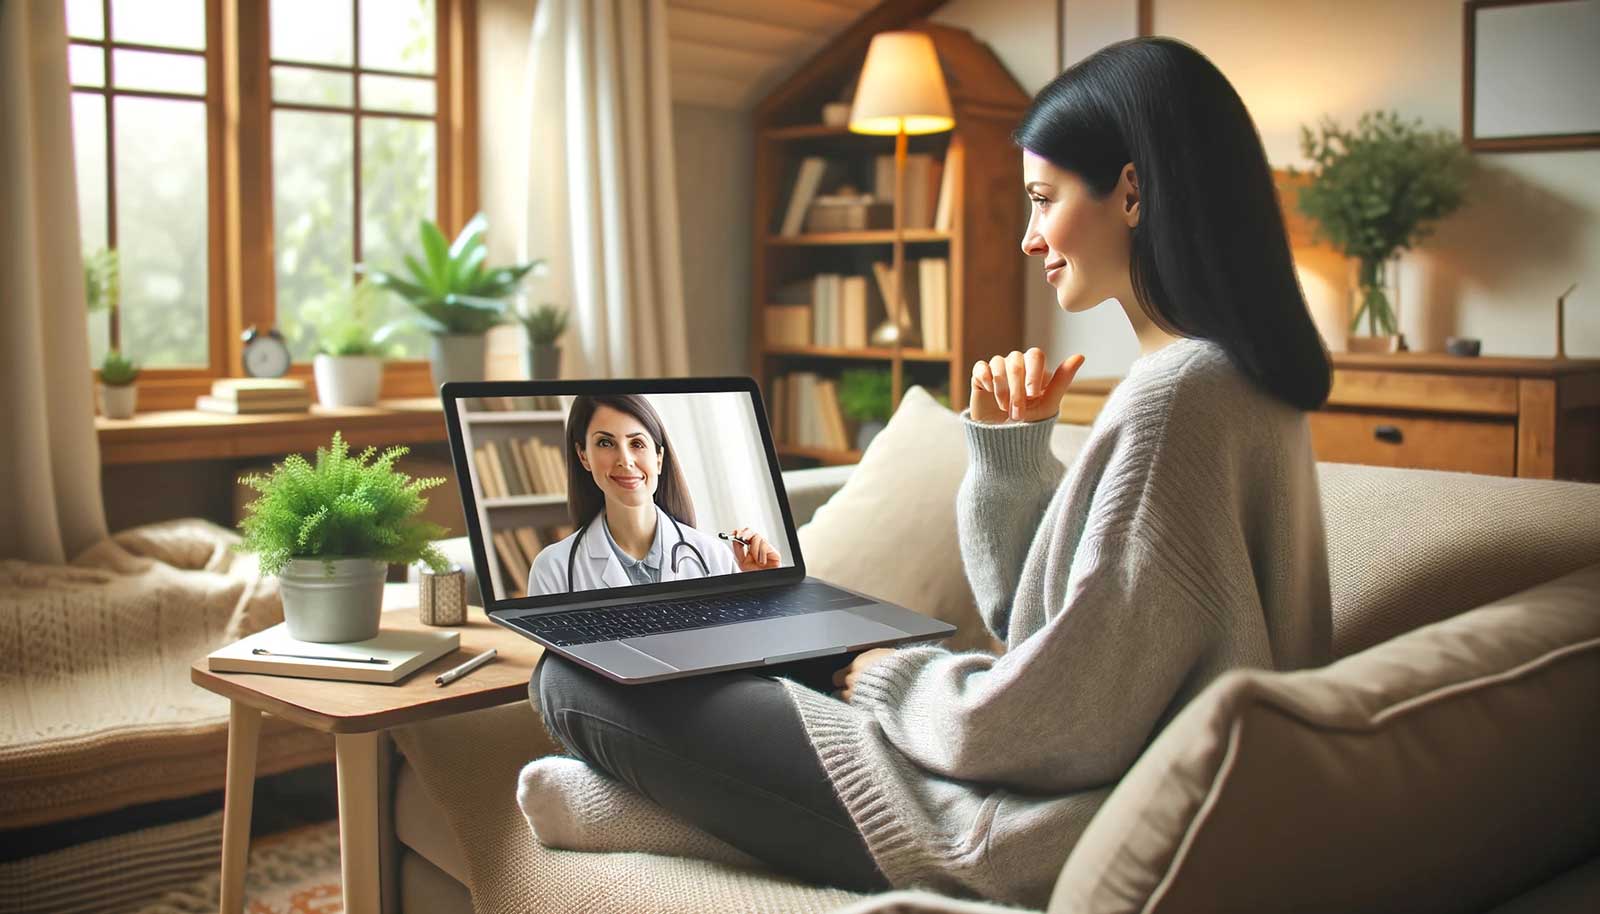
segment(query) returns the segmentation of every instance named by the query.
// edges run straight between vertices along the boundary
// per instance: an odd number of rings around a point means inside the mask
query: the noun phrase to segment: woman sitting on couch
[[[519,799],[541,841],[560,847],[653,850],[737,858],[727,845],[802,878],[863,890],[917,885],[1042,908],[1070,850],[1112,788],[1161,729],[1204,686],[1230,667],[1289,669],[1325,664],[1330,656],[1330,599],[1322,514],[1306,411],[1320,407],[1330,388],[1330,365],[1300,291],[1270,170],[1254,125],[1237,93],[1208,59],[1178,40],[1138,39],[1109,46],[1068,69],[1041,91],[1015,132],[1032,212],[1022,240],[1067,313],[1120,307],[1142,351],[1108,401],[1070,470],[1050,454],[1049,435],[1081,354],[1048,369],[1038,348],[974,364],[965,424],[970,460],[956,503],[964,567],[986,625],[1007,647],[1000,656],[923,646],[865,652],[834,676],[835,693],[749,671],[625,688],[547,654],[529,686],[549,728],[578,759],[544,759],[527,766]]]

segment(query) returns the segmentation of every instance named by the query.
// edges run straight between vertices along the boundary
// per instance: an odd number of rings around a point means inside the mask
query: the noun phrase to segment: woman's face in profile
[[[1128,171],[1117,188],[1103,199],[1097,199],[1082,178],[1025,149],[1023,153],[1023,180],[1030,202],[1030,218],[1021,244],[1024,253],[1041,259],[1044,280],[1055,289],[1058,305],[1067,312],[1085,312],[1107,299],[1129,294],[1130,226],[1124,208]],[[1137,209],[1131,217],[1137,222]]]
[[[608,500],[635,507],[650,503],[657,488],[663,454],[657,450],[656,443],[644,425],[635,416],[601,404],[590,420],[583,448],[579,453],[580,461]]]

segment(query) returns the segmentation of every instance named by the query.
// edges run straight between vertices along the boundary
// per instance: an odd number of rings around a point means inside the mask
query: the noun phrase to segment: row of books
[[[570,523],[540,528],[529,526],[493,530],[491,537],[502,568],[502,579],[513,591],[502,596],[521,596],[527,593],[529,572],[535,558],[545,545],[556,542],[572,534],[575,529]]]
[[[874,281],[870,286],[865,277],[826,273],[816,274],[807,282],[793,283],[781,288],[767,307],[764,323],[767,342],[773,346],[867,347],[872,323],[888,314],[884,304],[892,299],[892,268],[886,263],[876,262],[872,264]],[[923,258],[905,263],[902,294],[910,331],[903,344],[936,353],[949,350],[948,261],[944,258]]]
[[[819,156],[806,156],[799,163],[779,231],[782,236],[797,236],[801,231],[814,232],[888,228],[892,226],[892,208],[895,198],[895,175],[893,155],[880,155],[873,160],[871,193],[862,193],[847,182],[848,166],[845,161]],[[923,152],[906,156],[905,179],[906,199],[902,208],[903,228],[949,231],[953,225],[961,155],[959,146],[952,146],[944,160]]]
[[[556,396],[503,396],[499,397],[479,397],[466,401],[468,412],[548,411],[561,409],[560,397]]]
[[[488,441],[474,447],[474,459],[482,496],[489,498],[542,494],[566,494],[566,470],[560,447],[531,438]]]
[[[792,445],[846,450],[853,447],[848,426],[842,412],[838,396],[837,381],[811,372],[791,372],[773,378],[772,389],[771,418],[774,437],[777,442]]]
[[[308,412],[312,401],[309,388],[303,380],[290,378],[229,378],[214,381],[209,395],[201,395],[196,402],[196,408],[202,411],[236,415],[278,412]]]

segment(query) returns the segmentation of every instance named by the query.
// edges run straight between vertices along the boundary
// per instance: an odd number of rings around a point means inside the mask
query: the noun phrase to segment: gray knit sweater
[[[1112,787],[1181,707],[1224,670],[1242,666],[1287,669],[1319,665],[1329,660],[1331,613],[1324,530],[1308,422],[1303,413],[1256,389],[1212,342],[1180,340],[1137,360],[1109,398],[1070,472],[1050,452],[1051,421],[984,425],[964,414],[970,462],[957,497],[959,538],[966,572],[985,624],[1006,646],[1005,654],[954,653],[934,645],[903,648],[862,675],[851,705],[789,682],[787,686],[825,769],[883,872],[895,887],[921,886],[1043,908],[1069,852]]]

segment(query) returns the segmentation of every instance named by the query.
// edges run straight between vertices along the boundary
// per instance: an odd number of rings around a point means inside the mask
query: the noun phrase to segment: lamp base
[[[903,348],[916,348],[920,343],[916,335],[908,324],[896,325],[893,321],[886,319],[871,331],[868,342],[874,347],[893,347],[897,338]]]

